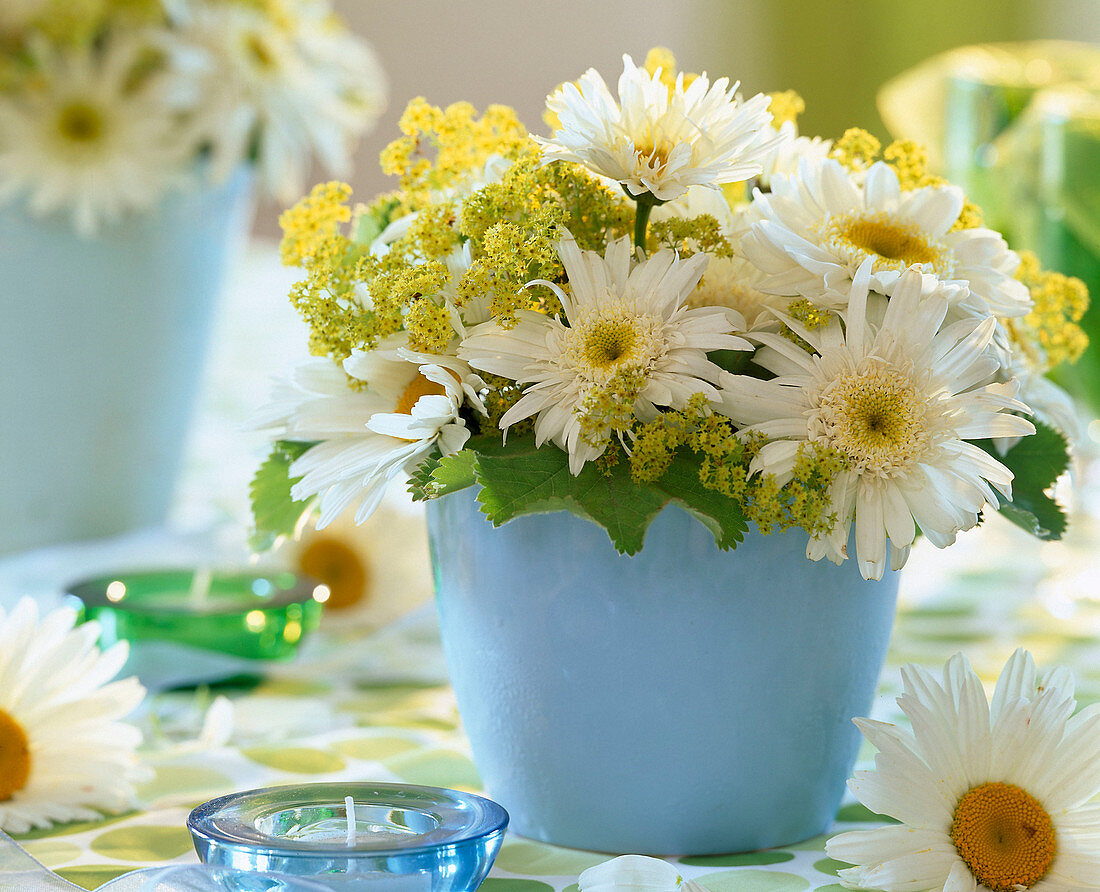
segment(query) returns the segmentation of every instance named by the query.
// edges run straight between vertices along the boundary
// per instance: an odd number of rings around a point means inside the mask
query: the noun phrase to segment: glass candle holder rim
[[[77,600],[86,608],[108,608],[143,614],[190,614],[186,600],[176,604],[162,604],[148,603],[144,598],[133,599],[125,597],[111,598],[108,592],[109,586],[115,582],[126,583],[135,580],[152,581],[162,576],[166,580],[178,576],[189,580],[204,570],[209,570],[212,583],[239,580],[246,583],[253,583],[262,580],[272,584],[272,596],[256,594],[249,584],[248,591],[256,598],[253,604],[231,603],[219,603],[219,596],[204,601],[202,613],[206,615],[230,615],[256,609],[276,609],[313,600],[321,580],[288,570],[239,567],[203,567],[171,566],[167,567],[149,567],[99,574],[78,579],[64,586],[66,593]],[[291,585],[281,586],[275,581],[279,577],[291,577],[294,581]],[[186,586],[179,590],[186,595]]]
[[[226,848],[247,849],[258,854],[296,857],[397,856],[453,847],[488,837],[506,831],[510,816],[500,803],[479,795],[441,787],[383,782],[357,781],[337,782],[279,785],[236,792],[212,799],[194,808],[188,816],[187,826],[191,834]],[[355,806],[385,804],[366,798],[366,791],[385,791],[398,794],[414,791],[464,804],[476,804],[483,813],[481,819],[443,839],[427,843],[410,840],[410,845],[379,847],[341,842],[321,843],[266,836],[253,825],[240,820],[241,836],[233,836],[213,824],[217,814],[239,803],[289,790],[300,790],[304,796],[311,791],[325,792],[324,804],[342,808],[345,795],[351,792]],[[280,809],[322,804],[308,800],[298,802],[279,802]],[[265,817],[267,813],[256,816],[256,820]]]

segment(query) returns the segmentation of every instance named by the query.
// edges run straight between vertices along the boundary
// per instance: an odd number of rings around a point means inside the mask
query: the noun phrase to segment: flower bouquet
[[[260,420],[279,440],[253,483],[258,545],[288,534],[315,510],[324,526],[346,510],[367,518],[392,478],[407,473],[414,498],[427,500],[445,646],[463,718],[487,786],[511,811],[518,831],[573,845],[622,851],[717,851],[777,844],[819,832],[833,812],[857,744],[848,720],[867,709],[889,631],[896,577],[918,535],[943,548],[995,510],[1042,538],[1060,537],[1066,520],[1049,489],[1066,467],[1073,408],[1044,374],[1083,350],[1081,285],[1014,253],[959,190],[927,171],[923,150],[908,141],[882,147],[865,131],[850,130],[835,142],[798,135],[799,98],[790,92],[742,99],[728,80],[678,73],[667,51],[653,51],[642,68],[626,57],[616,96],[595,70],[557,89],[546,102],[552,137],[530,136],[508,108],[410,104],[381,162],[400,188],[353,210],[346,186],[325,183],[284,215],[283,260],[306,271],[290,297],[310,326],[314,358],[283,382]],[[712,726],[685,742],[673,717],[698,692],[725,700]],[[657,809],[670,817],[654,839],[601,831]],[[807,779],[784,773],[792,761],[832,780],[806,804]],[[731,829],[724,801],[760,802],[743,831]],[[605,751],[608,759],[579,785],[573,752]],[[701,806],[690,768],[714,779]],[[669,803],[639,778],[664,776]],[[670,754],[683,754],[684,775],[667,770]],[[680,834],[683,825],[714,830],[701,839]],[[866,652],[870,667],[855,671],[853,654]],[[779,698],[802,720],[780,718]],[[554,806],[554,786],[569,788]]]
[[[0,411],[17,433],[0,444],[0,459],[29,472],[9,484],[2,499],[10,509],[0,527],[0,552],[118,531],[164,519],[197,385],[212,307],[249,228],[255,179],[266,193],[290,201],[301,189],[314,156],[336,171],[348,167],[350,147],[382,109],[382,79],[370,48],[340,25],[327,0],[4,0],[0,9],[0,275],[8,289],[6,334],[0,334],[0,352],[11,358],[11,374],[0,388]]]

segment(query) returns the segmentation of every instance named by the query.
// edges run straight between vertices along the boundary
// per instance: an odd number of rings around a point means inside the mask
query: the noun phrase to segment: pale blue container
[[[80,238],[67,219],[37,219],[15,204],[0,208],[0,477],[0,554],[70,540],[110,535],[162,521],[169,506],[202,373],[213,312],[229,270],[243,248],[252,212],[252,172],[244,167],[226,183],[171,195],[156,211],[129,217],[92,238]]]
[[[468,490],[428,502],[428,521],[444,648],[461,715],[486,792],[510,812],[512,832],[564,846],[608,852],[670,855],[736,852],[791,844],[823,832],[833,818],[857,753],[860,738],[850,719],[868,714],[895,617],[897,574],[877,583],[863,581],[853,560],[839,566],[805,559],[805,534],[751,535],[733,552],[721,552],[704,526],[679,508],[668,507],[655,519],[639,556],[617,555],[602,529],[567,512],[525,516],[493,529]]]

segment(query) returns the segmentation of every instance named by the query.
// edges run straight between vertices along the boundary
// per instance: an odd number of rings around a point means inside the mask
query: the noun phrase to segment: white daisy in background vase
[[[0,201],[25,192],[31,211],[39,216],[60,211],[68,212],[77,231],[88,237],[127,213],[144,211],[156,206],[169,188],[182,182],[185,162],[197,151],[197,144],[180,137],[178,108],[172,107],[173,94],[178,92],[178,79],[170,72],[141,75],[141,68],[154,48],[138,35],[113,38],[100,47],[88,47],[60,54],[41,41],[31,48],[40,75],[12,94],[0,90]]]
[[[564,307],[564,320],[529,310],[518,311],[518,324],[509,330],[492,321],[471,329],[458,352],[474,368],[511,379],[526,386],[521,397],[500,420],[502,430],[533,415],[537,445],[550,440],[569,454],[569,468],[574,475],[605,451],[613,431],[625,429],[636,418],[649,421],[658,415],[658,406],[681,408],[698,392],[717,402],[721,369],[706,358],[709,350],[750,350],[752,345],[732,332],[745,326],[738,314],[720,307],[690,309],[683,304],[697,285],[708,260],[700,253],[681,262],[672,250],[662,250],[631,267],[632,249],[628,237],[610,243],[605,255],[579,249],[569,234],[558,242],[558,252],[568,278],[570,294],[554,283],[542,280],[530,283],[549,286]]]
[[[292,498],[301,501],[320,495],[318,529],[327,526],[348,506],[357,502],[356,520],[362,522],[376,509],[390,480],[398,474],[412,470],[437,446],[445,456],[459,451],[471,435],[459,410],[467,403],[484,412],[477,394],[479,380],[460,359],[409,352],[407,335],[394,335],[373,351],[353,353],[341,367],[323,358],[301,364],[292,377],[277,386],[270,405],[254,420],[257,427],[274,429],[278,438],[313,444],[290,467],[292,477],[302,477],[291,489]],[[359,389],[348,388],[349,376],[359,382]]]
[[[36,602],[24,597],[9,613],[0,607],[0,829],[14,834],[69,821],[99,819],[103,812],[118,812],[134,805],[135,784],[146,776],[134,757],[142,738],[139,729],[120,721],[142,701],[145,691],[135,678],[112,681],[127,660],[127,645],[119,644],[102,653],[95,647],[100,628],[95,622],[75,626],[76,612],[64,607],[40,617]]]
[[[315,155],[331,170],[341,174],[350,168],[350,151],[355,139],[384,109],[384,82],[380,67],[368,47],[341,28],[334,27],[329,5],[311,0],[290,0],[261,4],[183,0],[169,4],[178,50],[191,56],[189,62],[196,78],[197,100],[192,126],[211,153],[214,176],[225,178],[242,160],[254,154],[261,180],[268,192],[288,201],[302,190],[310,159]]]
[[[772,381],[732,374],[723,381],[723,412],[741,426],[742,434],[757,432],[768,437],[751,468],[789,480],[801,442],[819,442],[838,451],[846,464],[830,487],[836,521],[829,534],[809,540],[807,557],[844,561],[853,521],[858,565],[864,578],[881,579],[889,558],[894,570],[904,565],[919,528],[933,545],[941,548],[953,543],[958,532],[975,526],[985,505],[1011,499],[1012,472],[966,439],[1020,436],[1035,433],[1032,423],[1005,410],[1027,411],[1027,406],[1014,399],[1016,384],[988,383],[1000,366],[987,352],[996,325],[993,318],[942,328],[949,302],[938,291],[922,297],[923,279],[917,270],[906,271],[897,281],[878,330],[865,318],[873,260],[864,260],[849,291],[846,329],[835,319],[823,328],[809,329],[787,316],[783,321],[813,349],[812,353],[780,334],[759,333],[753,337],[770,350],[757,352],[754,361],[776,375]]]
[[[671,88],[662,81],[660,69],[651,74],[636,66],[629,55],[624,55],[624,70],[618,82],[618,98],[613,97],[601,75],[591,68],[576,83],[566,83],[547,99],[548,110],[558,117],[559,128],[550,139],[535,138],[544,148],[546,159],[576,162],[623,185],[633,198],[648,194],[659,202],[679,198],[692,185],[713,186],[746,180],[762,171],[760,159],[777,141],[768,110],[769,99],[761,93],[742,103],[725,77],[711,84],[704,74],[685,86],[682,74]]]
[[[1100,808],[1092,801],[1100,792],[1100,707],[1093,704],[1075,715],[1074,685],[1069,672],[1060,667],[1039,678],[1031,655],[1018,649],[1003,668],[990,703],[979,679],[961,653],[946,663],[942,682],[915,664],[901,670],[905,691],[897,702],[912,724],[911,731],[869,719],[855,720],[866,739],[878,749],[875,771],[857,771],[848,785],[858,800],[874,812],[895,818],[900,824],[834,836],[825,847],[830,857],[856,865],[838,873],[846,888],[908,892],[921,889],[948,892],[1072,892],[1100,887]]]
[[[369,45],[345,29],[326,0],[162,0],[140,4],[90,4],[76,8],[20,0],[0,6],[0,34],[5,44],[0,70],[0,202],[24,197],[35,216],[69,212],[80,234],[91,235],[126,214],[152,211],[172,186],[195,191],[208,179],[221,184],[238,168],[254,163],[266,193],[289,200],[300,191],[312,158],[338,172],[349,168],[351,147],[384,109],[385,81]]]
[[[832,158],[815,165],[803,159],[795,176],[774,176],[769,194],[758,194],[753,202],[751,231],[741,240],[743,254],[768,275],[761,287],[779,294],[803,296],[829,309],[844,310],[842,299],[856,270],[866,259],[871,261],[871,289],[889,296],[902,273],[912,265],[944,282],[961,282],[969,287],[958,308],[965,315],[1011,317],[1025,315],[1032,304],[1025,286],[1012,277],[1020,261],[997,232],[982,228],[952,229],[964,207],[964,194],[955,186],[932,186],[902,191],[897,173],[888,164],[877,162],[858,178]]]

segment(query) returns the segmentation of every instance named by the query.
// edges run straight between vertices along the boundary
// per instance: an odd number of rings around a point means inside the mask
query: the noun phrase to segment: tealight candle
[[[310,878],[333,890],[383,890],[398,892],[463,892],[476,889],[489,872],[502,842],[509,818],[503,807],[482,797],[441,788],[362,782],[313,784],[253,790],[218,798],[196,808],[187,821],[199,858],[206,864]]]
[[[316,626],[329,590],[318,582],[289,573],[223,572],[204,567],[193,570],[140,571],[103,576],[73,584],[67,591],[80,601],[83,619],[97,621],[101,627],[101,642],[105,647],[123,639],[130,643],[130,658],[125,671],[136,673],[148,687],[201,683],[256,669],[256,661],[287,659],[295,654],[303,637]]]

